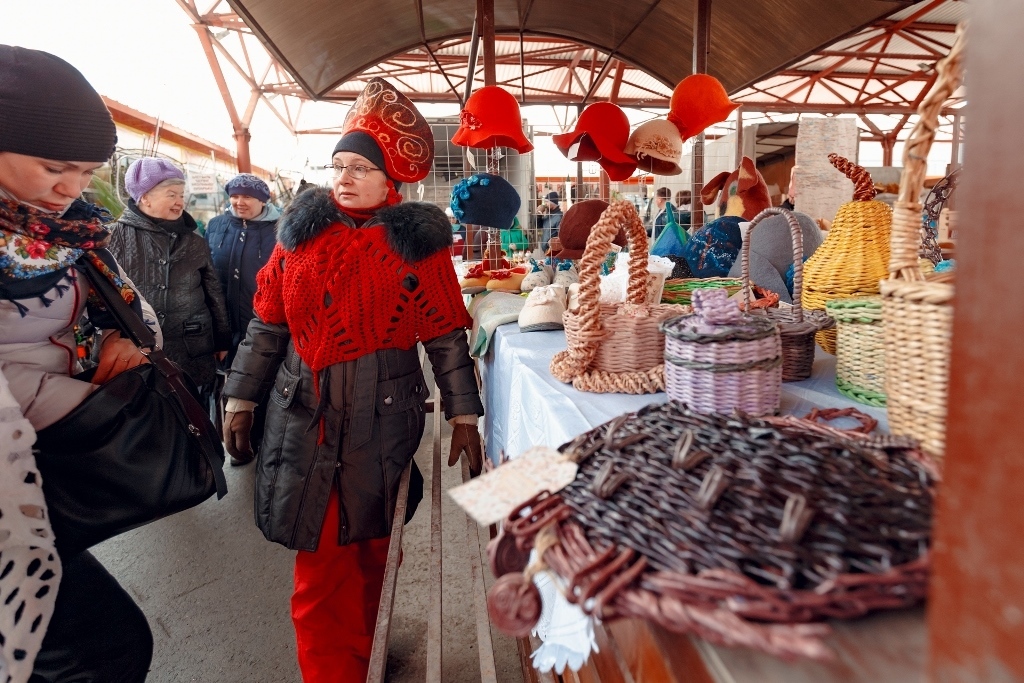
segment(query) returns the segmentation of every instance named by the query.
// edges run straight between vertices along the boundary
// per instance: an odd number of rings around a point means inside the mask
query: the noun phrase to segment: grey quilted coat
[[[211,383],[215,377],[216,368],[214,352],[229,350],[231,337],[224,295],[206,242],[194,229],[196,224],[189,214],[184,214],[186,228],[178,232],[165,229],[130,205],[112,227],[109,248],[121,266],[155,310],[164,336],[164,351],[200,386]]]

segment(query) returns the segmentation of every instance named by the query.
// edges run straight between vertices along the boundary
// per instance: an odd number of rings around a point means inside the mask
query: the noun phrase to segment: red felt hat
[[[740,104],[731,101],[721,83],[715,78],[706,74],[694,74],[683,79],[674,89],[670,102],[670,111],[666,119],[675,124],[684,140],[696,135],[711,125],[725,120]]]
[[[553,136],[554,143],[562,153],[571,161],[597,161],[613,181],[621,181],[631,176],[636,167],[636,160],[623,152],[629,136],[629,121],[622,109],[613,103],[599,102],[588,106],[578,118],[575,128],[572,132]]]
[[[434,153],[434,141],[430,126],[411,101],[386,81],[380,78],[372,78],[351,107],[343,126],[343,137],[350,132],[363,132],[372,137],[383,153],[387,175],[394,180],[406,183],[418,182],[429,174],[432,166]]]
[[[496,147],[506,147],[514,149],[521,155],[533,151],[533,146],[523,133],[519,105],[514,96],[498,86],[486,86],[474,92],[467,101],[460,115],[460,126],[451,139],[453,143],[460,146],[484,149]]]

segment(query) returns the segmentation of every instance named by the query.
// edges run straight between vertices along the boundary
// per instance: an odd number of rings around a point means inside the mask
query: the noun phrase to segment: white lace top
[[[9,389],[7,380],[0,371],[0,683],[25,683],[32,674],[33,665],[54,608],[61,569],[48,519],[40,478],[31,447],[35,440],[35,431],[22,414],[18,403]]]

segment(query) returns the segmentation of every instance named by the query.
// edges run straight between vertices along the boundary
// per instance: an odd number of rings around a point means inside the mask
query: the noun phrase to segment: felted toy
[[[506,180],[500,176],[488,173],[478,173],[459,181],[453,188],[450,199],[450,207],[456,219],[462,224],[471,224],[504,230],[511,228],[521,205],[521,199],[514,187]]]
[[[523,133],[519,104],[514,96],[498,86],[485,86],[475,91],[468,99],[460,115],[460,126],[452,137],[452,143],[461,146],[482,149],[490,149],[496,147],[506,147],[514,149],[520,154],[525,154],[533,150],[533,146]]]
[[[626,154],[635,157],[638,168],[659,175],[679,175],[682,171],[679,162],[682,152],[683,141],[701,132],[712,124],[723,121],[739,105],[730,101],[721,83],[713,77],[705,74],[695,74],[684,79],[674,88],[667,120],[655,119],[640,125],[630,136],[624,150]]]
[[[863,167],[835,154],[829,154],[829,161],[855,184],[854,200],[841,206],[822,244],[805,265],[803,272],[803,307],[809,310],[824,310],[826,301],[880,293],[879,281],[888,276],[892,209],[886,204],[874,199],[876,192],[871,177]],[[836,329],[819,331],[815,339],[827,353],[836,354]]]
[[[755,284],[778,295],[780,301],[792,304],[792,282],[793,251],[791,229],[784,215],[775,215],[764,218],[751,235],[750,240],[749,272],[751,281]],[[802,236],[803,252],[806,258],[814,253],[823,240],[821,232],[812,218],[805,214],[792,212],[800,225]],[[728,276],[738,278],[742,276],[741,265],[738,258],[730,270]],[[790,279],[787,287],[787,273]]]
[[[722,172],[706,183],[701,190],[701,201],[706,205],[718,204],[718,216],[740,216],[746,221],[750,221],[759,213],[772,205],[768,187],[752,159],[744,156],[738,169],[730,173]]]
[[[683,255],[687,261],[693,276],[697,278],[726,277],[735,262],[742,244],[742,236],[740,224],[744,220],[738,216],[724,216],[705,225],[695,232],[684,246]]]
[[[622,109],[611,102],[597,102],[587,107],[579,117],[572,132],[553,136],[554,143],[564,156],[572,161],[596,161],[606,172],[612,181],[622,181],[630,177],[636,168],[636,159],[624,152],[629,136],[629,121]]]
[[[559,230],[559,237],[561,249],[553,255],[560,260],[581,258],[591,231],[609,205],[603,200],[594,199],[578,202],[568,209],[563,216]],[[620,229],[612,243],[623,248],[628,243],[625,233]]]
[[[551,266],[540,263],[533,259],[528,262],[529,271],[523,280],[520,287],[521,291],[525,292],[529,292],[536,288],[548,285],[552,283],[554,275],[554,271]]]

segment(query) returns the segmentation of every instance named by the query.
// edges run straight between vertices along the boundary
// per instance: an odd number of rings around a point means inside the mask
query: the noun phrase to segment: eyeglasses
[[[322,168],[333,171],[334,177],[340,177],[347,168],[350,175],[356,179],[364,179],[369,171],[382,171],[382,169],[360,165],[352,165],[344,166],[332,164],[328,164]]]

